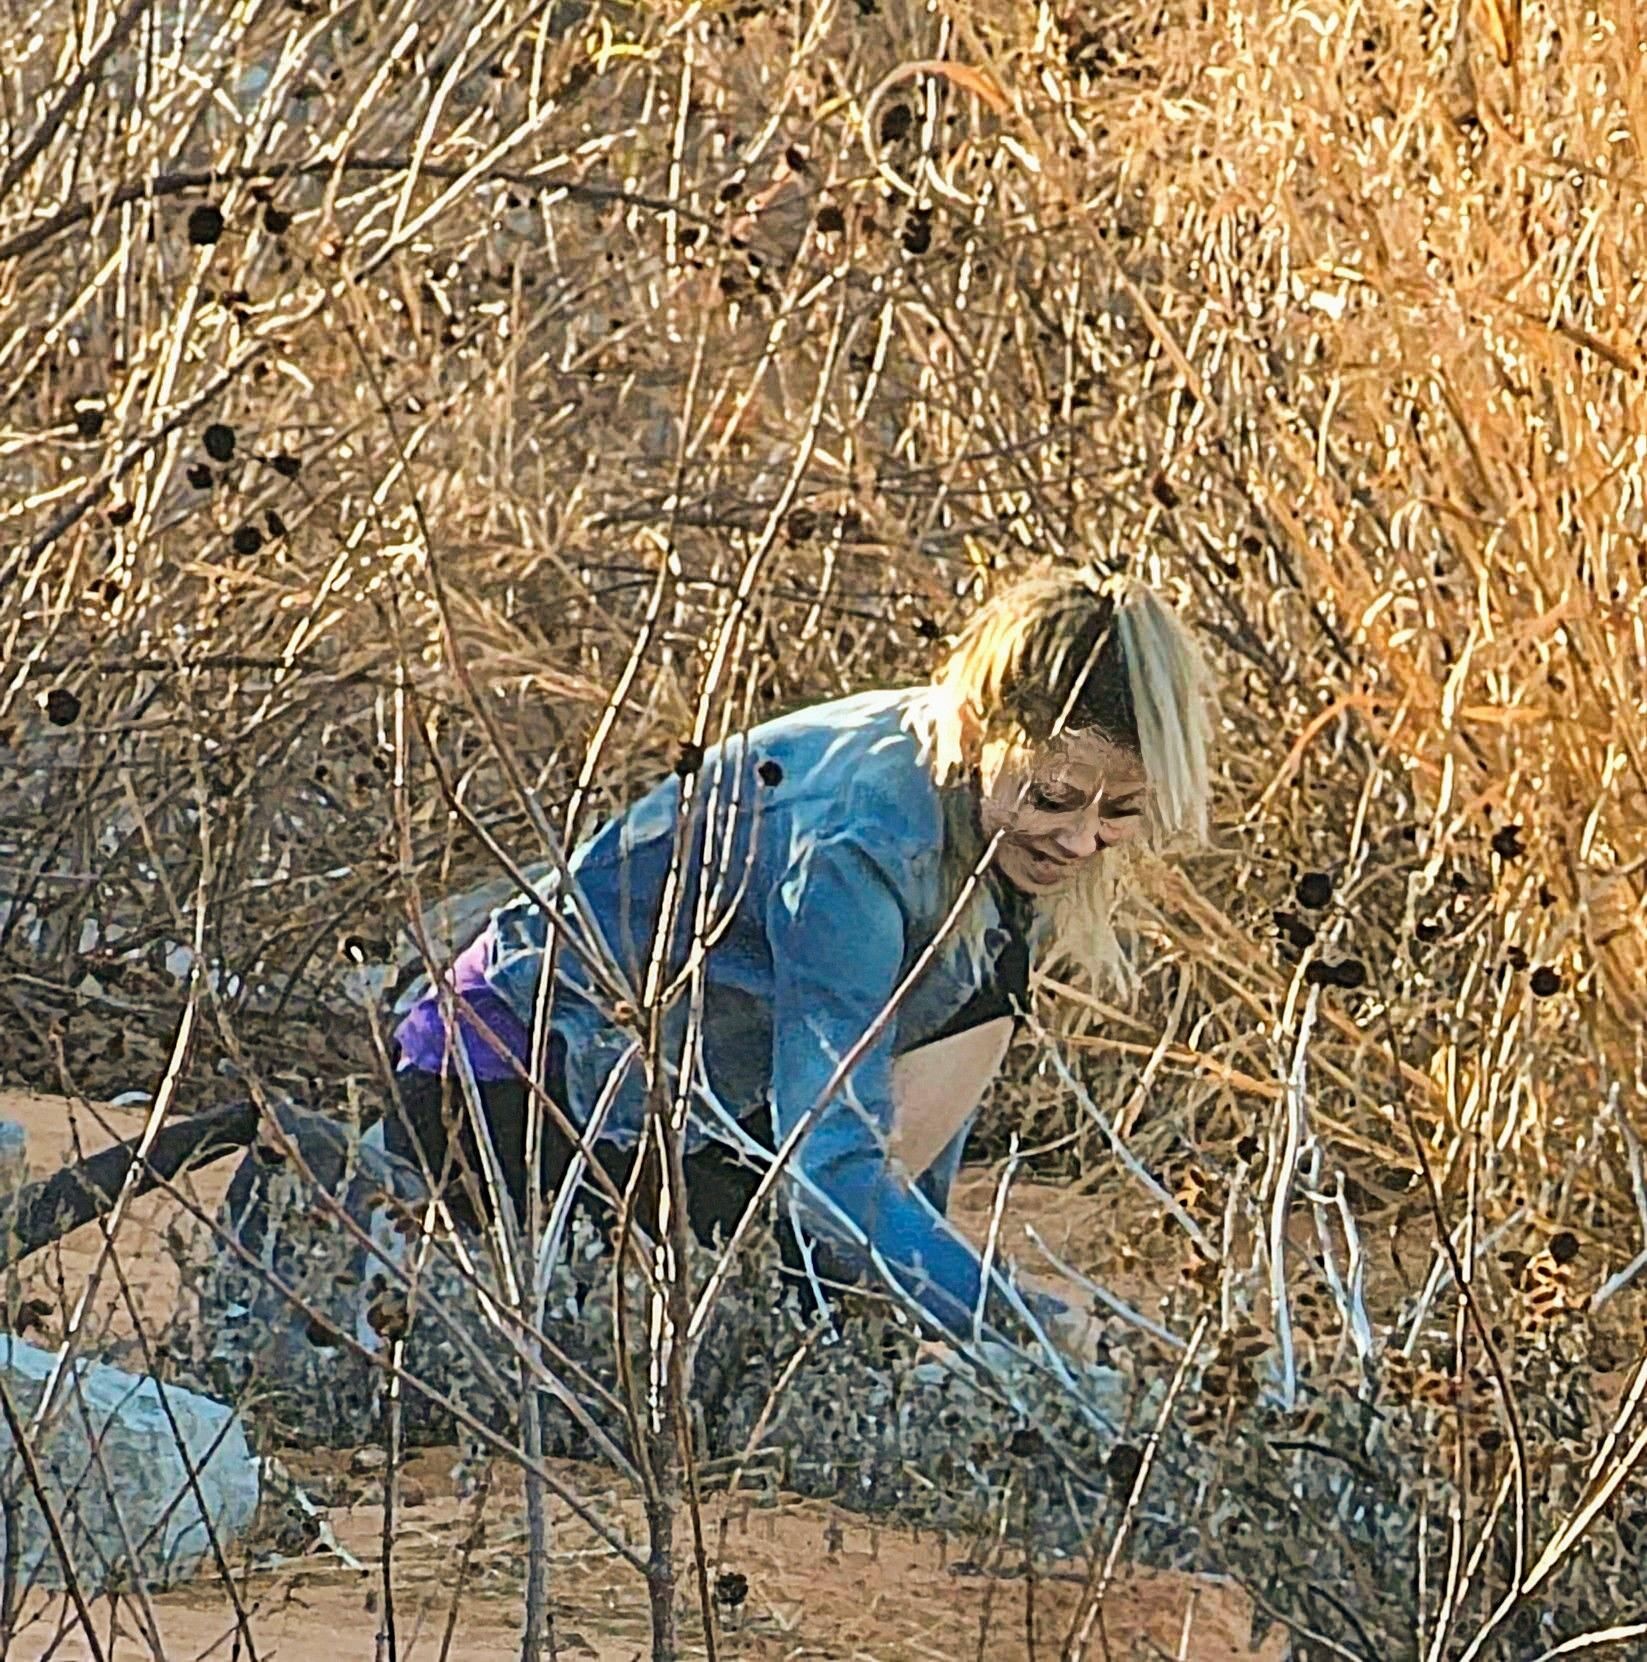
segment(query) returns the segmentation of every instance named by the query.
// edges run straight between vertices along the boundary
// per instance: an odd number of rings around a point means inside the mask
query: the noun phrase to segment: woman
[[[1029,579],[1000,595],[973,617],[929,686],[857,695],[804,709],[737,736],[663,782],[581,845],[569,863],[583,904],[574,908],[556,882],[498,911],[440,988],[427,989],[397,1028],[399,1105],[385,1126],[388,1151],[422,1163],[463,1216],[484,1214],[486,1185],[459,1074],[467,1065],[515,1208],[527,1201],[525,1130],[533,1019],[544,977],[544,1092],[565,1114],[543,1113],[539,1183],[552,1192],[575,1154],[566,1127],[584,1127],[603,1167],[622,1182],[648,1112],[644,1036],[635,1017],[648,981],[675,990],[663,1017],[661,1053],[672,1100],[688,1057],[687,1190],[691,1223],[702,1238],[730,1230],[760,1181],[746,1147],[792,1144],[785,1187],[832,1275],[857,1276],[874,1260],[948,1333],[970,1333],[982,1297],[986,1321],[1011,1325],[1015,1300],[966,1239],[945,1220],[948,1195],[979,1100],[1004,1056],[1034,956],[1101,976],[1119,971],[1111,918],[1124,846],[1205,834],[1209,727],[1202,662],[1179,621],[1148,588],[1065,575]],[[1073,1335],[1079,1321],[1043,1300],[1038,1311]],[[664,906],[673,916],[666,955],[655,938]]]

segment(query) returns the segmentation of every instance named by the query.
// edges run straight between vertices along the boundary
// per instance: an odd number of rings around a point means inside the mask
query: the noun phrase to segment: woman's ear
[[[977,766],[981,759],[984,745],[985,729],[981,713],[971,699],[962,699],[956,710],[957,736],[960,753],[964,763],[969,768]]]

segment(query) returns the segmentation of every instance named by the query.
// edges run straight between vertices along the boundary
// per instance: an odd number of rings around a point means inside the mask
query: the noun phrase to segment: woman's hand
[[[1050,1310],[1048,1300],[1035,1311],[1042,1331],[1065,1362],[1082,1369],[1108,1364],[1108,1353],[1102,1324],[1084,1309],[1072,1307]],[[961,1366],[961,1356],[968,1353],[1003,1360],[1015,1355],[1015,1347],[987,1339],[977,1346],[946,1339],[927,1339],[918,1346],[914,1360],[917,1368],[954,1370]]]
[[[1020,1272],[1017,1280],[1032,1313],[1055,1350],[1068,1361],[1082,1367],[1097,1365],[1107,1358],[1103,1326],[1091,1313],[1082,1294],[1067,1282],[1047,1276]]]
[[[1065,1358],[1083,1367],[1107,1365],[1108,1351],[1103,1324],[1088,1310],[1070,1306],[1046,1324],[1048,1335]]]

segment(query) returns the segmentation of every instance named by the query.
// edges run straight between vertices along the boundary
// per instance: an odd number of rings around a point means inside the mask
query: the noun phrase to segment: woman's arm
[[[840,1061],[876,1022],[902,978],[904,916],[885,875],[860,845],[833,838],[806,849],[775,890],[767,911],[774,966],[773,1118],[780,1143],[816,1105]],[[798,1169],[854,1222],[935,1322],[954,1335],[969,1333],[981,1288],[982,1266],[975,1250],[889,1162],[886,1147],[893,1116],[892,1063],[893,1022],[888,1020],[837,1092],[819,1112],[796,1154]],[[994,1324],[1011,1320],[997,1279],[986,1314]]]

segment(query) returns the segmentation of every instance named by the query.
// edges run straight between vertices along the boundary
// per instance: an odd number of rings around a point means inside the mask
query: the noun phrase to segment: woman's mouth
[[[1038,875],[1043,875],[1049,879],[1061,878],[1069,873],[1079,862],[1069,857],[1050,854],[1026,847],[1024,851]]]

